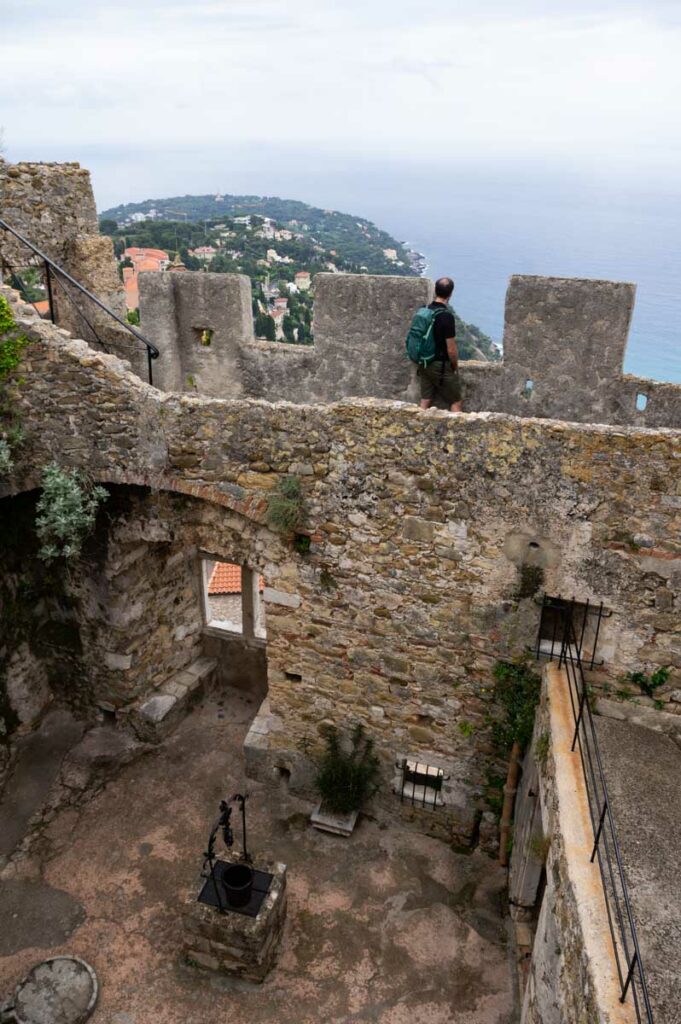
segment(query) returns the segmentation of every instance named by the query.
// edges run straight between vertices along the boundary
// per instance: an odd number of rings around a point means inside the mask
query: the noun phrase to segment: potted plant
[[[363,726],[358,723],[348,740],[342,739],[335,726],[329,726],[324,736],[326,748],[319,762],[315,785],[321,797],[321,802],[310,818],[315,828],[346,836],[352,834],[362,803],[375,793],[378,787],[380,762],[374,751],[373,740],[365,734]]]

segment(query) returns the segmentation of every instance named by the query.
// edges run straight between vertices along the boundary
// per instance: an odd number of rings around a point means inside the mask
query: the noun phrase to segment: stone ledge
[[[669,736],[681,748],[681,716],[630,702],[620,702],[599,697],[596,704],[596,714],[605,718],[630,722],[635,725]]]
[[[201,629],[202,636],[207,636],[221,640],[227,643],[237,643],[246,647],[257,649],[266,649],[267,645],[267,638],[256,636],[246,636],[242,633],[233,632],[213,626],[206,625]]]
[[[125,716],[139,739],[152,743],[159,743],[171,733],[192,705],[198,701],[213,681],[217,664],[216,660],[202,657],[196,660],[180,672],[173,676],[154,693],[141,698],[130,709],[126,709]]]

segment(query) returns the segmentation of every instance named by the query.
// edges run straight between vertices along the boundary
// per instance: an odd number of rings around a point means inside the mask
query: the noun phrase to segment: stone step
[[[196,660],[180,672],[173,676],[150,695],[145,696],[135,703],[126,715],[128,722],[138,737],[145,742],[159,743],[173,731],[191,707],[198,702],[214,681],[217,660],[203,657]]]

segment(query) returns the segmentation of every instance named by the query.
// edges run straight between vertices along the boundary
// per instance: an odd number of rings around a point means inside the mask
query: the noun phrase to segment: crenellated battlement
[[[143,329],[163,353],[156,376],[161,388],[171,391],[193,391],[215,397],[254,397],[305,403],[334,401],[346,397],[372,397],[416,402],[418,393],[415,370],[406,357],[404,339],[415,308],[431,299],[433,284],[426,279],[361,275],[319,274],[314,278],[314,346],[308,347],[257,341],[253,333],[250,281],[244,276],[203,273],[174,275],[140,274],[140,307]],[[681,422],[681,387],[626,375],[622,371],[635,295],[635,285],[617,282],[526,276],[513,276],[506,295],[503,362],[498,363],[462,362],[466,409],[570,421],[655,426],[678,426]],[[212,331],[210,347],[201,343],[204,330]]]
[[[261,398],[305,404],[336,401],[348,397],[417,401],[416,372],[405,356],[404,340],[414,310],[432,296],[432,282],[419,278],[319,273],[314,280],[314,346],[258,341],[254,336],[250,279],[242,275],[200,273],[140,274],[140,311],[143,331],[162,353],[154,368],[156,385],[166,391],[200,394],[217,398]],[[462,363],[466,410],[500,412],[526,417],[653,427],[675,427],[681,425],[681,386],[624,375],[622,370],[635,296],[633,283],[526,276],[512,276],[506,297],[502,363]],[[89,174],[77,164],[0,163],[0,206],[6,219],[120,313],[124,306],[110,239],[100,236]],[[108,346],[142,374],[144,356],[123,332],[103,328]],[[93,341],[62,295],[56,297],[59,324]],[[22,261],[16,245],[0,231],[0,255],[10,264]],[[210,329],[210,345],[202,340]]]

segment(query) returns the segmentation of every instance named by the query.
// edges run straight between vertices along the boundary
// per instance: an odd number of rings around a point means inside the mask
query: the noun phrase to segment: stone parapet
[[[598,864],[590,862],[593,834],[586,789],[579,752],[571,750],[574,722],[566,673],[552,664],[545,669],[541,706],[536,720],[532,753],[535,769],[533,774],[527,770],[517,800],[509,889],[510,902],[514,908],[531,907],[539,892],[540,878],[545,878],[546,886],[539,911],[521,1018],[522,1024],[595,1024],[632,1024],[637,1019],[632,998],[621,1004],[617,968],[608,923],[608,914]]]
[[[229,398],[247,396],[305,404],[334,401],[347,397],[372,397],[416,402],[419,396],[416,369],[405,356],[405,338],[414,310],[429,300],[433,284],[425,279],[363,275],[320,274],[315,277],[314,346],[258,342],[253,337],[249,285],[243,276],[199,273],[179,275],[141,274],[141,324],[163,352],[157,379],[162,388]],[[524,276],[513,276],[506,297],[504,360],[498,363],[461,362],[465,409],[548,419],[672,427],[681,424],[681,386],[645,380],[621,374],[635,291],[634,285],[615,282]],[[201,324],[215,331],[210,346],[200,344]]]

